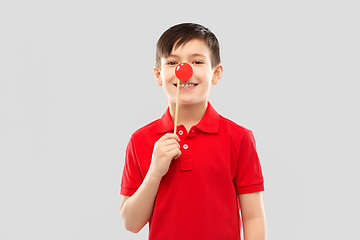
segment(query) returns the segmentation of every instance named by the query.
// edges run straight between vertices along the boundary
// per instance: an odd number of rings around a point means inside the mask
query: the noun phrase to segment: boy
[[[149,221],[149,240],[187,240],[192,239],[201,240],[240,239],[241,223],[242,219],[245,240],[265,240],[265,219],[261,193],[264,189],[263,178],[252,132],[219,115],[208,101],[211,85],[218,83],[224,71],[220,61],[219,44],[215,35],[208,29],[198,24],[184,23],[172,27],[163,33],[157,43],[156,64],[154,71],[157,84],[163,87],[167,95],[169,107],[161,118],[137,130],[132,136],[127,147],[121,187],[122,202],[120,208],[120,213],[126,229],[136,234]],[[189,63],[193,69],[192,77],[180,85],[178,128],[176,134],[173,133],[176,98],[177,79],[175,75],[175,67],[182,62]]]

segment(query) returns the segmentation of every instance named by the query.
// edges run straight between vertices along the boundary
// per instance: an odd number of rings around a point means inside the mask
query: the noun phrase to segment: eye
[[[175,65],[178,64],[174,61],[169,61],[165,64],[170,65]]]
[[[194,61],[193,64],[203,64],[205,62],[201,61]]]

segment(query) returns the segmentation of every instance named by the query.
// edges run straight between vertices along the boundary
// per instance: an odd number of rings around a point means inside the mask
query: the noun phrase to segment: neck
[[[196,104],[190,105],[186,105],[179,103],[178,118],[178,126],[183,124],[188,132],[194,124],[195,125],[200,122],[200,121],[204,115],[208,105],[207,101]],[[175,122],[175,112],[176,104],[174,103],[170,103],[169,106],[170,113],[172,118],[173,122]]]

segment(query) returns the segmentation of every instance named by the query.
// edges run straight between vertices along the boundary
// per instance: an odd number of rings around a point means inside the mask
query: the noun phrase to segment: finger
[[[163,142],[164,146],[175,144],[180,148],[180,144],[174,139],[168,139]]]
[[[179,144],[172,144],[164,146],[163,146],[159,149],[163,151],[163,152],[167,152],[167,153],[173,150],[173,149],[177,149],[180,150],[180,146],[177,145]]]
[[[172,156],[172,158],[178,159],[176,158],[180,157],[181,153],[180,149],[176,148],[170,151],[169,152],[170,156]]]
[[[176,134],[172,133],[168,133],[166,134],[159,139],[160,141],[164,141],[168,139],[177,139],[175,140],[180,141],[180,139]]]

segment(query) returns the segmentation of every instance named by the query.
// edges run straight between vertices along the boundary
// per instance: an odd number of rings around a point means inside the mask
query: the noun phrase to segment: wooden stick
[[[174,134],[176,134],[177,130],[178,119],[178,115],[179,101],[179,91],[180,85],[180,81],[178,78],[177,83],[176,99],[175,119],[174,122]]]

